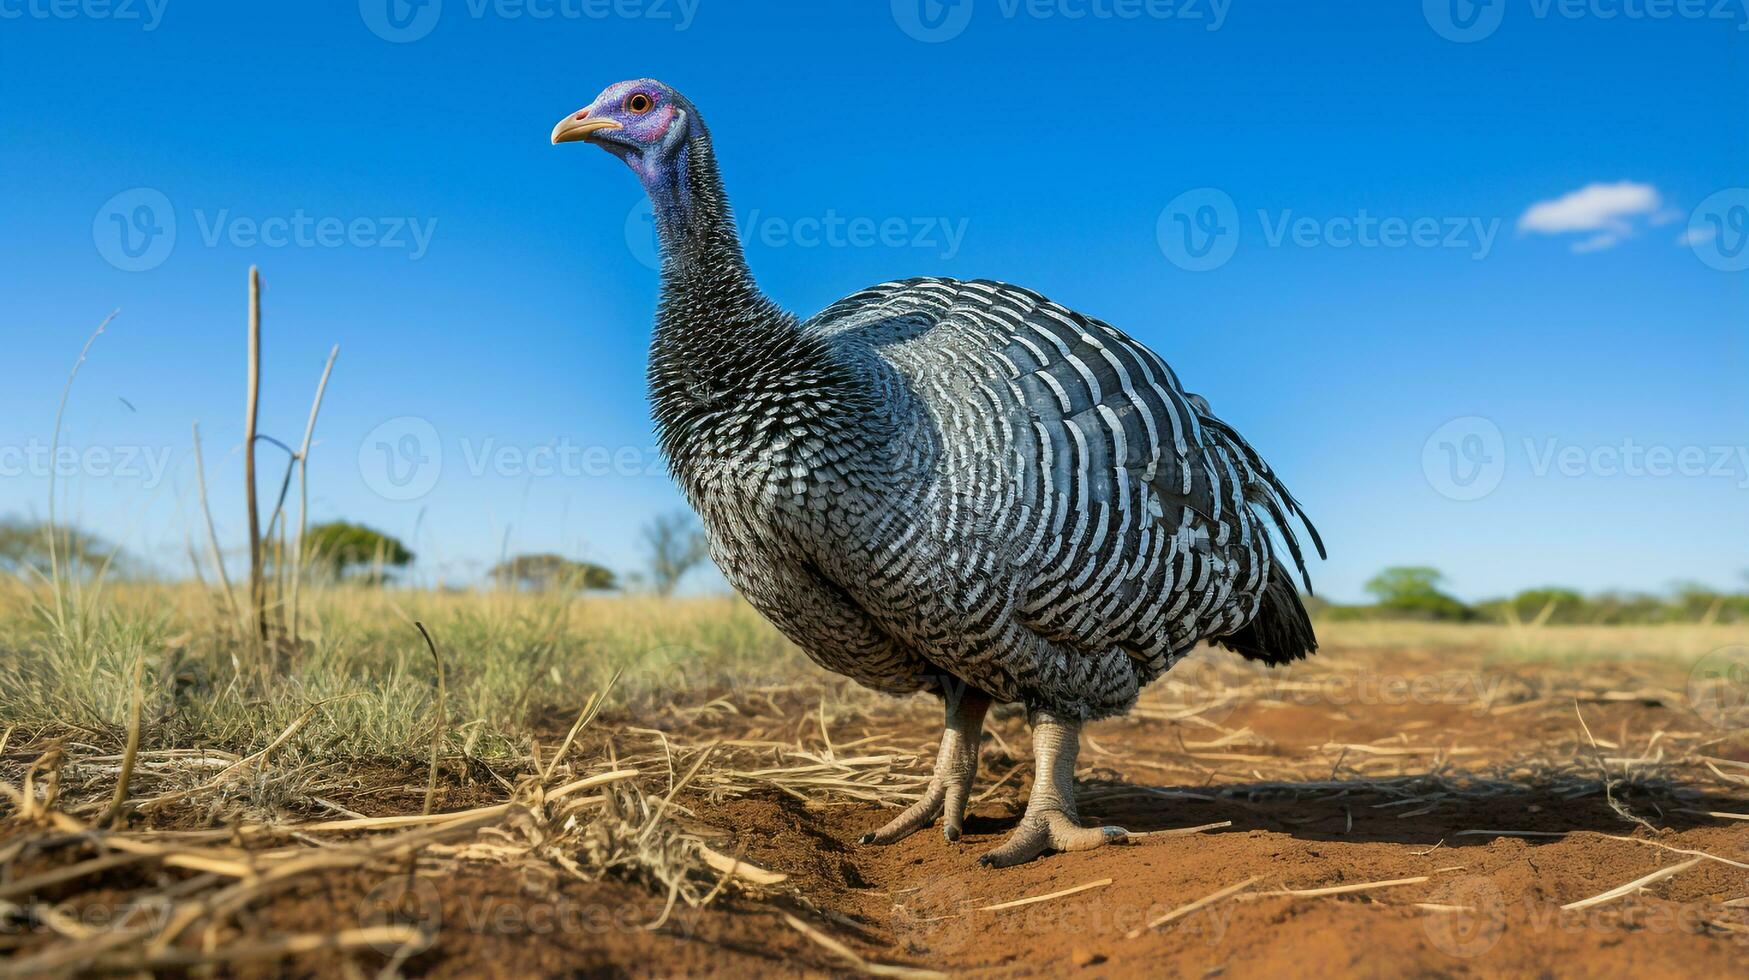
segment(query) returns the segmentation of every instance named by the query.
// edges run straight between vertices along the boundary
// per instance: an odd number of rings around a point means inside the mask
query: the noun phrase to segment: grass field
[[[1017,820],[1031,772],[1023,720],[1014,709],[994,714],[966,839],[950,846],[934,831],[876,850],[850,843],[918,792],[939,727],[936,705],[863,691],[817,669],[740,601],[330,589],[308,597],[298,645],[277,650],[277,672],[210,592],[190,586],[124,585],[78,596],[12,586],[0,594],[0,937],[5,973],[214,969],[223,974],[527,975],[537,970],[670,975],[706,972],[1050,975],[1074,967],[1120,975],[1165,962],[1186,976],[1364,971],[1491,975],[1543,970],[1727,972],[1749,949],[1749,630],[1741,626],[1529,627],[1352,622],[1323,624],[1324,653],[1304,664],[1269,672],[1213,652],[1198,654],[1149,690],[1132,715],[1089,727],[1078,788],[1085,817],[1128,825],[1138,843],[994,873],[974,864]]]

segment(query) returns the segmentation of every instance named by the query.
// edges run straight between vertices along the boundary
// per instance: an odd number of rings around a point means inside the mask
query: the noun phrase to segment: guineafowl
[[[736,590],[820,665],[884,692],[934,691],[945,703],[946,723],[932,779],[922,799],[861,841],[889,845],[941,818],[947,840],[960,837],[986,710],[993,701],[1024,704],[1033,730],[1036,772],[1026,812],[1007,841],[980,859],[997,867],[1126,839],[1123,828],[1079,826],[1072,784],[1082,723],[1127,711],[1145,685],[1206,639],[1268,664],[1285,663],[1316,651],[1316,640],[1296,584],[1277,557],[1272,528],[1306,575],[1291,521],[1301,520],[1321,555],[1324,548],[1296,500],[1247,442],[1183,387],[1161,357],[1119,330],[1022,288],[995,281],[918,278],[862,289],[804,322],[766,298],[747,269],[704,120],[692,102],[657,80],[616,83],[553,129],[552,142],[593,142],[631,166],[651,199],[662,259],[661,294],[647,374],[659,439],[672,475],[702,519],[716,563]]]

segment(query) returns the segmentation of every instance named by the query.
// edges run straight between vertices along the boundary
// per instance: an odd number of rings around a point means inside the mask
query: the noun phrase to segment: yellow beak
[[[561,120],[552,131],[551,140],[554,145],[562,143],[586,140],[590,134],[598,131],[623,128],[621,124],[609,118],[590,118],[586,116],[586,109]]]

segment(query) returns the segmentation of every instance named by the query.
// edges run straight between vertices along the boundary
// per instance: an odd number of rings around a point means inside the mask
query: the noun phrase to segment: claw
[[[944,731],[934,773],[922,798],[880,828],[859,838],[859,844],[893,844],[932,824],[937,816],[943,816],[943,833],[948,842],[956,842],[961,837],[965,809],[977,767],[980,735],[988,698],[976,692],[966,692],[947,705],[947,725]]]
[[[862,844],[879,844],[883,845],[895,843],[930,825],[941,811],[947,794],[941,779],[938,775],[932,779],[924,797],[877,830],[862,836],[858,842]]]
[[[1004,844],[979,857],[983,866],[1005,868],[1030,861],[1047,851],[1079,851],[1128,840],[1128,831],[1116,826],[1085,828],[1076,823],[1073,795],[1073,775],[1078,752],[1079,724],[1041,709],[1032,711],[1036,774],[1026,811],[1019,825]]]
[[[1028,862],[1049,850],[1059,852],[1089,850],[1110,843],[1121,843],[1128,840],[1128,830],[1114,826],[1088,828],[1079,826],[1062,810],[1048,810],[1028,814],[1004,844],[980,857],[980,864],[991,867],[1004,868]]]

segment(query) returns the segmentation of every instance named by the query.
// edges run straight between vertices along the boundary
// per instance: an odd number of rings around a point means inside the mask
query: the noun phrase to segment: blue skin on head
[[[617,126],[589,131],[583,138],[613,153],[634,170],[648,189],[671,183],[671,170],[686,139],[691,108],[678,94],[661,82],[651,79],[637,79],[617,83],[604,90],[591,104],[560,124],[560,131],[568,124],[587,121],[610,122]],[[561,141],[561,132],[555,130],[555,142]]]
[[[637,174],[651,200],[662,237],[685,226],[690,204],[686,177],[687,143],[698,114],[691,104],[671,88],[654,79],[635,79],[612,84],[585,108],[561,121],[553,132],[553,143],[583,141],[594,143],[622,160]]]

